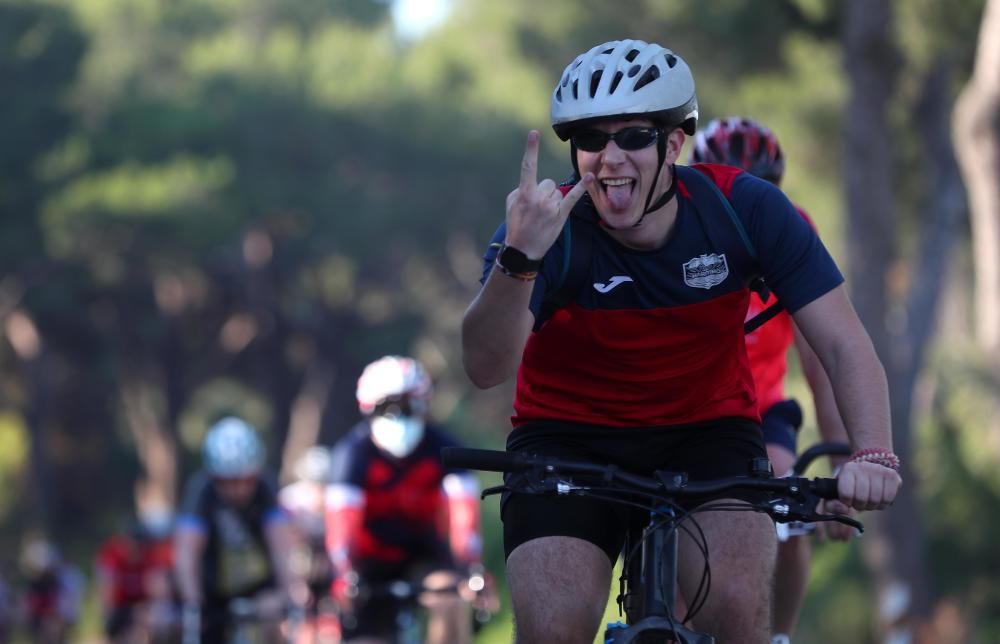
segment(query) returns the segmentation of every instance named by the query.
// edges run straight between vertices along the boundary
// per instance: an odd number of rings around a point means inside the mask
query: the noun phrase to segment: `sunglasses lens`
[[[592,129],[582,130],[573,135],[573,142],[578,149],[588,152],[598,152],[603,150],[609,140],[613,138],[620,149],[632,151],[642,149],[651,145],[657,140],[658,132],[655,128],[637,127],[628,127],[611,134],[600,130]]]
[[[657,130],[653,128],[631,127],[618,131],[614,137],[617,145],[624,150],[637,150],[645,148],[651,145],[656,141],[657,135]]]
[[[573,142],[578,149],[588,152],[597,152],[603,149],[610,138],[610,135],[602,131],[590,129],[580,131],[573,135]]]

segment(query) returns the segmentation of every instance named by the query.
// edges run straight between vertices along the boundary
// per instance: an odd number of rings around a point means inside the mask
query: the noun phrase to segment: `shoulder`
[[[184,499],[184,511],[189,512],[195,511],[205,504],[211,502],[213,496],[213,489],[211,485],[211,479],[205,471],[199,470],[192,475],[188,480],[185,486]]]
[[[802,207],[797,204],[793,204],[795,208],[798,213],[812,228],[814,230],[818,232],[818,230],[814,221],[811,217]]]
[[[691,178],[690,172],[697,171],[709,179],[728,196],[735,181],[742,176],[752,176],[740,169],[732,166],[717,164],[700,163],[687,166],[679,165],[675,166],[679,179],[679,189],[686,197],[690,196],[685,185],[685,178]]]
[[[362,420],[354,426],[340,439],[334,445],[331,452],[330,478],[331,482],[342,482],[353,475],[359,468],[363,468],[370,460],[375,449],[370,437],[370,429],[367,421]]]

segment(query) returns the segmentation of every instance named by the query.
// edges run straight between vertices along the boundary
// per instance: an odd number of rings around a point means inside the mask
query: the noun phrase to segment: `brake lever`
[[[509,491],[511,488],[506,485],[500,485],[486,488],[482,491],[480,496],[481,500],[485,499],[487,497],[492,495],[499,494]]]
[[[846,515],[836,514],[820,514],[816,513],[814,517],[813,521],[836,521],[855,528],[860,534],[864,532],[864,525],[859,521]]]

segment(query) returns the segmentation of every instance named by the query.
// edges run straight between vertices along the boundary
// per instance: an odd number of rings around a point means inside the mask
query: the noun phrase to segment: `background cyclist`
[[[283,487],[277,495],[281,506],[291,518],[295,540],[292,556],[292,563],[297,577],[305,580],[309,591],[309,597],[306,608],[306,622],[299,634],[299,641],[312,641],[317,623],[316,618],[321,614],[333,616],[329,593],[330,585],[333,579],[331,563],[326,551],[325,508],[325,496],[330,467],[330,452],[326,447],[315,445],[308,448],[296,462],[293,469],[296,480]],[[330,634],[322,634],[329,640]]]
[[[396,603],[381,596],[359,603],[353,600],[357,589],[397,579],[417,581],[429,588],[451,588],[480,567],[481,543],[479,528],[478,480],[470,473],[443,470],[439,456],[442,448],[458,442],[427,418],[433,383],[423,366],[412,358],[388,355],[368,365],[358,380],[356,395],[364,419],[335,444],[327,504],[328,549],[335,568],[334,596],[344,609],[344,641],[392,642]],[[458,644],[471,641],[470,597],[425,593],[419,601],[431,611],[426,641],[441,644]]]
[[[188,481],[184,502],[175,533],[175,570],[179,591],[184,604],[185,636],[189,640],[198,631],[204,643],[225,641],[231,629],[230,602],[238,598],[253,599],[256,616],[267,622],[268,641],[278,641],[278,624],[293,600],[303,601],[301,589],[297,588],[289,563],[293,536],[288,518],[278,505],[274,484],[262,476],[265,459],[264,449],[255,429],[239,418],[227,417],[214,424],[205,435],[202,452],[203,468]]]
[[[172,620],[174,593],[172,566],[172,542],[166,534],[156,532],[136,518],[123,530],[111,536],[102,543],[95,558],[96,580],[103,611],[105,631],[110,642],[131,642],[148,641],[155,633],[160,636],[168,635]]]
[[[797,402],[785,396],[788,353],[793,343],[812,395],[821,440],[829,442],[848,442],[848,437],[834,399],[828,378],[815,354],[798,331],[788,311],[783,311],[746,336],[747,350],[761,413],[761,427],[769,459],[777,476],[790,474],[795,461],[798,431],[802,422],[802,411]],[[732,165],[779,186],[785,171],[785,158],[778,140],[769,128],[750,118],[735,116],[711,121],[693,138],[689,162]],[[794,631],[809,577],[810,539],[800,534],[779,544],[776,568],[773,625],[773,644],[787,644]],[[840,523],[818,523],[817,528],[838,541],[852,537],[853,529]],[[750,297],[748,320],[774,303],[776,298],[770,297],[766,304],[755,291]],[[825,509],[829,513],[849,514],[851,510],[839,501],[829,501]],[[814,225],[806,213],[796,205],[800,215]],[[846,457],[833,457],[836,465],[842,464]]]
[[[508,196],[506,217],[484,257],[483,287],[466,312],[462,331],[464,367],[476,386],[491,387],[517,374],[512,429],[507,450],[597,459],[646,474],[659,467],[687,472],[695,480],[746,474],[749,459],[766,455],[759,429],[759,413],[742,334],[749,292],[724,261],[728,249],[716,247],[701,228],[698,211],[714,209],[718,200],[693,202],[689,186],[679,185],[676,163],[687,135],[696,133],[697,103],[691,70],[677,54],[655,44],[628,40],[600,44],[570,62],[553,90],[550,115],[557,135],[570,142],[571,161],[582,181],[563,194],[552,180],[537,181],[539,132],[529,132],[518,187]],[[811,228],[775,186],[731,167],[707,166],[705,175],[727,195],[760,257],[762,272],[826,367],[857,454],[840,470],[839,496],[857,509],[882,509],[892,501],[900,483],[892,450],[885,373],[848,299],[839,270]],[[612,567],[619,553],[630,518],[613,506],[594,499],[514,495],[502,501],[507,571],[518,642],[583,642],[595,637],[607,602]],[[711,589],[696,625],[725,643],[770,641],[771,584],[776,553],[776,534],[769,517],[755,513],[699,512],[697,520],[707,540],[712,570]],[[558,283],[567,250],[560,236],[570,210],[580,202],[573,224],[590,231],[593,247],[581,288],[571,301],[546,320],[537,320],[549,286]],[[679,582],[685,596],[694,596],[705,560],[689,538],[681,536]],[[683,168],[693,182],[700,171]]]

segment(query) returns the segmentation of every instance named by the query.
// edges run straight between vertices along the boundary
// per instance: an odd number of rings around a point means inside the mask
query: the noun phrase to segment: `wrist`
[[[536,258],[529,256],[530,251],[526,252],[516,246],[505,243],[500,247],[497,253],[495,261],[496,265],[514,273],[536,273],[541,268],[542,262],[541,256]]]
[[[900,461],[897,455],[891,449],[885,448],[872,447],[855,451],[851,456],[848,462],[866,462],[878,464],[898,472],[900,466]]]

